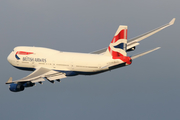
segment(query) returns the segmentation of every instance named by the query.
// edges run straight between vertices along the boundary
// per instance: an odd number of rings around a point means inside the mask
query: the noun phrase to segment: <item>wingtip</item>
[[[158,48],[154,48],[157,50],[161,48],[162,47],[156,47]]]
[[[7,84],[11,84],[12,82],[12,77],[10,77],[6,83]]]
[[[173,25],[176,19],[177,18],[173,18],[169,23],[171,25]]]

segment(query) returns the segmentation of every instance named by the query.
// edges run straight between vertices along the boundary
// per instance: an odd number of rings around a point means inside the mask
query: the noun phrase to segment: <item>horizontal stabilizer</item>
[[[132,60],[144,55],[145,55],[159,49],[161,48],[159,47],[156,48],[145,52],[131,57]]]

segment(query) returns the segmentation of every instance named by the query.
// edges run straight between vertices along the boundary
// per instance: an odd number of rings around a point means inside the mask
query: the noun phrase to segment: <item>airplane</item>
[[[160,31],[165,28],[174,24],[176,18],[173,18],[169,23],[150,31],[146,33],[131,39],[127,41],[127,29],[128,27],[124,25],[120,25],[115,34],[111,42],[108,47],[89,53],[82,53],[68,52],[60,51],[52,49],[40,47],[22,46],[15,47],[13,51],[8,55],[7,59],[10,64],[16,68],[23,70],[33,71],[32,73],[25,77],[21,79],[13,81],[11,76],[5,84],[9,84],[9,90],[13,92],[19,92],[24,90],[25,88],[34,86],[36,82],[37,83],[43,84],[43,81],[47,80],[52,83],[56,81],[60,82],[60,79],[65,78],[70,76],[83,75],[92,75],[97,74],[108,71],[118,68],[126,66],[131,65],[132,61],[133,60],[139,57],[154,51],[160,48],[160,47],[155,48],[146,52],[141,53],[133,56],[127,56],[127,52],[134,51],[139,42],[144,39]]]

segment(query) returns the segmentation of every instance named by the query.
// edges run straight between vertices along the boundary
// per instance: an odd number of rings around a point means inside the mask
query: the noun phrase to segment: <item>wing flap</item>
[[[36,79],[30,82],[35,83],[45,81],[43,78],[39,78],[37,79]]]
[[[64,73],[58,73],[60,72],[57,73],[44,76],[49,80],[51,81],[54,80],[59,79],[66,78],[66,77]]]
[[[48,77],[48,78],[50,81],[59,79],[66,78],[66,76],[64,75],[57,75],[59,76]]]

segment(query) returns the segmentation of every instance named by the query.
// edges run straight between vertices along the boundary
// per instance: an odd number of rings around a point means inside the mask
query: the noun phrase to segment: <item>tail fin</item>
[[[112,56],[112,58],[123,56],[127,56],[126,50],[127,46],[127,28],[129,27],[120,25],[113,38],[107,50],[104,55]]]

